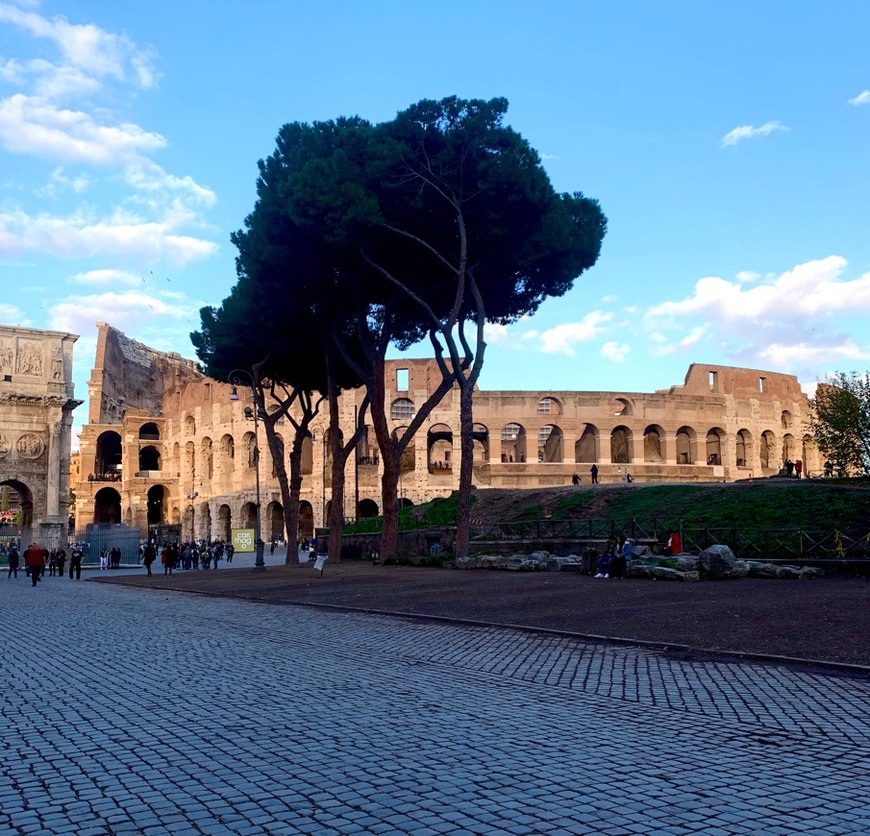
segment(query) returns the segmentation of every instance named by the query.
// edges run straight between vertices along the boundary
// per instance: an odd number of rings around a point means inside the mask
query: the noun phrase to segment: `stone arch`
[[[472,432],[473,444],[473,458],[474,464],[484,464],[489,462],[489,449],[490,445],[488,429],[486,425],[479,423],[474,423]]]
[[[105,487],[96,492],[94,499],[94,515],[93,522],[97,524],[117,524],[121,523],[121,497],[119,493],[116,489],[109,487]]]
[[[210,506],[207,502],[203,502],[200,507],[199,516],[200,520],[199,535],[205,537],[205,539],[210,540],[212,536],[212,525],[211,510]]]
[[[314,457],[313,450],[313,437],[311,433],[306,431],[303,436],[302,440],[301,455],[301,475],[311,475],[313,472],[313,461]],[[329,441],[328,436],[326,440],[327,445],[326,450],[330,451]]]
[[[823,461],[813,437],[809,434],[805,434],[802,438],[802,448],[803,474],[808,477],[811,474],[821,474],[823,467]]]
[[[245,502],[240,510],[241,526],[243,528],[256,529],[256,523],[257,511],[256,504],[252,502]],[[256,536],[259,536],[259,532],[255,532]]]
[[[139,433],[139,440],[160,441],[160,432],[156,423],[152,422],[146,422],[140,426]]]
[[[537,402],[536,411],[537,415],[563,415],[563,406],[561,400],[553,396],[549,395],[542,398]]]
[[[782,461],[784,464],[788,458],[794,461],[797,455],[797,448],[795,436],[790,433],[783,434],[782,447]]]
[[[358,518],[363,519],[377,517],[379,514],[379,509],[377,504],[373,499],[366,498],[359,501],[358,512]]]
[[[220,464],[224,475],[229,476],[234,472],[235,446],[234,436],[227,433],[222,436],[220,440],[218,450],[219,450]]]
[[[501,458],[502,462],[526,462],[526,433],[525,429],[522,425],[515,423],[510,423],[502,427],[501,434]]]
[[[255,437],[253,432],[249,431],[244,434],[242,441],[245,454],[245,469],[251,469],[254,467],[255,459]]]
[[[17,479],[12,478],[1,481],[0,486],[5,486],[10,489],[8,499],[9,505],[7,510],[16,512],[8,515],[11,519],[19,518],[22,531],[32,529],[34,521],[34,506],[33,493],[29,486]],[[26,539],[22,532],[22,541]],[[18,513],[20,510],[20,518]]]
[[[149,526],[154,525],[162,525],[165,521],[166,514],[165,509],[168,494],[164,486],[160,485],[154,485],[148,490],[147,497],[147,523]]]
[[[622,397],[614,397],[611,404],[611,411],[614,416],[631,416],[634,412],[633,404],[628,398]]]
[[[651,463],[662,463],[666,461],[664,445],[664,432],[661,426],[653,424],[646,427],[644,431],[644,461]]]
[[[202,468],[201,471],[202,477],[210,481],[214,478],[214,467],[213,444],[212,440],[209,436],[204,436],[201,441]]]
[[[561,428],[554,424],[542,426],[538,431],[537,446],[537,457],[539,462],[552,463],[561,463],[564,458],[564,437]]]
[[[185,434],[191,436],[195,436],[196,432],[196,423],[195,418],[191,415],[187,415],[184,419],[184,430]]]
[[[195,445],[193,441],[189,441],[185,444],[183,476],[188,480],[191,485],[195,482],[196,474],[196,462]]]
[[[632,440],[632,434],[630,429],[623,424],[614,428],[611,432],[610,440],[611,452],[611,462],[615,464],[628,464],[631,462]]]
[[[268,521],[269,542],[284,540],[285,525],[283,507],[281,503],[277,501],[271,501],[267,507],[266,512],[266,517]]]
[[[427,433],[427,466],[430,473],[444,472],[452,470],[453,438],[453,431],[447,424],[439,423],[431,426]]]
[[[575,461],[579,463],[596,463],[599,459],[599,432],[597,427],[591,424],[586,424],[580,436],[575,443]]]
[[[416,468],[416,444],[413,437],[402,452],[400,460],[400,474],[414,471]],[[393,430],[391,437],[395,441],[403,437],[408,430],[408,426],[401,426]],[[366,461],[377,464],[377,458],[370,458]]]
[[[708,465],[719,465],[723,464],[725,431],[717,426],[708,430],[706,437],[706,461]]]
[[[314,535],[314,516],[312,504],[306,500],[302,500],[299,505],[298,528],[298,538],[303,539],[311,539]]]
[[[397,398],[391,403],[390,414],[392,420],[406,422],[412,420],[415,414],[415,409],[413,401],[407,398]]]
[[[139,449],[139,462],[138,471],[161,471],[161,458],[160,451],[152,445],[148,445]]]
[[[229,505],[224,503],[218,507],[217,518],[217,534],[224,542],[229,543],[231,539],[231,510]]]
[[[762,470],[772,470],[777,471],[779,467],[776,461],[776,439],[774,433],[769,430],[765,430],[761,435],[759,452],[760,464]]]
[[[398,501],[399,510],[414,507],[414,503],[406,497],[401,497]]]
[[[697,439],[697,435],[693,428],[687,426],[683,426],[678,429],[675,437],[676,455],[677,464],[694,464],[697,457],[696,447]]]
[[[781,414],[781,428],[784,430],[788,430],[793,428],[794,423],[793,416],[791,412],[787,410],[783,410]]]
[[[110,430],[101,433],[97,438],[95,464],[97,477],[113,477],[120,474],[123,462],[121,437],[118,432]],[[120,523],[120,514],[118,520]]]
[[[737,432],[735,439],[735,464],[739,467],[747,467],[751,466],[753,452],[752,449],[752,436],[748,429],[742,428]]]

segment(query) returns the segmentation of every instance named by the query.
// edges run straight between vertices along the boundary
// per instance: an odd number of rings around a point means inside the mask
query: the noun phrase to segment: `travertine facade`
[[[786,458],[803,460],[806,473],[819,472],[822,463],[805,430],[809,404],[794,376],[763,371],[693,364],[683,384],[652,393],[543,391],[478,391],[475,397],[475,483],[481,487],[531,487],[570,484],[574,473],[588,484],[593,463],[599,468],[599,482],[625,480],[629,472],[635,481],[726,481],[777,474]],[[243,416],[251,395],[240,388],[241,400],[231,401],[231,386],[204,377],[192,362],[147,348],[101,322],[95,368],[89,383],[90,421],[81,434],[81,480],[76,488],[78,523],[123,521],[145,532],[150,524],[181,524],[183,537],[227,537],[230,527],[253,527],[255,514],[254,425]],[[404,456],[400,497],[414,504],[448,494],[458,486],[458,397],[451,393],[434,411]],[[327,418],[324,409],[304,445],[301,534],[308,535],[325,520],[330,496],[330,464],[324,442]],[[396,360],[389,363],[387,387],[393,427],[400,430],[440,381],[435,360]],[[345,516],[374,516],[380,508],[380,460],[371,428],[347,468]],[[280,493],[262,427],[260,431],[262,535],[266,541],[283,534]],[[351,434],[362,391],[346,393],[340,402],[344,435]],[[280,425],[287,451],[291,450],[290,422]]]
[[[48,547],[66,542],[69,506],[70,458],[72,412],[81,401],[75,401],[72,377],[73,346],[78,337],[72,334],[16,327],[0,326],[0,483],[14,488],[21,500],[23,522],[20,535],[22,543],[26,545],[35,540]]]

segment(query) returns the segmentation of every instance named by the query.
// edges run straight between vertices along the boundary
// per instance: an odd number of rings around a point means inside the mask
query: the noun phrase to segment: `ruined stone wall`
[[[807,433],[808,402],[793,375],[694,363],[682,384],[658,392],[477,391],[474,404],[475,438],[474,482],[479,486],[524,488],[570,484],[574,472],[587,484],[594,463],[601,482],[625,480],[629,472],[636,482],[685,481],[725,481],[776,474],[786,457],[802,458],[809,473],[821,471],[822,463]],[[185,537],[224,537],[229,528],[251,526],[255,504],[254,425],[244,414],[251,392],[239,386],[239,400],[232,401],[230,386],[201,376],[192,363],[177,365],[158,352],[128,348],[137,344],[110,328],[101,342],[103,368],[93,370],[104,391],[127,403],[120,424],[109,422],[86,427],[82,434],[82,473],[85,480],[97,435],[112,430],[119,432],[124,460],[120,484],[85,486],[79,493],[80,521],[95,513],[94,497],[101,486],[118,491],[123,519],[147,531],[149,492],[160,488],[164,521],[182,526]],[[459,393],[453,389],[433,411],[403,456],[400,498],[415,504],[449,494],[459,486]],[[386,363],[387,406],[391,429],[400,433],[441,380],[435,359],[403,359]],[[303,446],[303,534],[324,523],[329,503],[331,466],[326,443],[328,416],[325,403]],[[367,434],[346,466],[344,516],[380,511],[381,463],[369,416]],[[282,532],[280,491],[262,423],[259,430],[262,537]],[[344,393],[340,401],[342,432],[349,438],[364,395],[360,390]],[[143,472],[135,458],[148,446],[159,453],[160,471]],[[293,425],[286,418],[277,425],[287,457],[293,442]],[[125,385],[134,385],[138,409],[129,406]]]

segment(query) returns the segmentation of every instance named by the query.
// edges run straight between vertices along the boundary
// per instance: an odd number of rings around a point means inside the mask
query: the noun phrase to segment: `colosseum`
[[[553,391],[477,391],[474,402],[474,482],[479,487],[516,488],[569,485],[575,476],[587,484],[594,464],[600,481],[673,482],[731,481],[778,474],[785,460],[802,460],[806,475],[817,475],[823,463],[807,432],[808,400],[794,375],[697,363],[690,366],[683,384],[650,393]],[[176,526],[181,538],[229,538],[231,529],[256,527],[255,444],[260,448],[261,537],[266,541],[284,539],[281,495],[265,439],[255,440],[253,424],[244,414],[251,397],[232,400],[232,386],[203,376],[195,362],[139,344],[105,322],[99,323],[96,359],[88,385],[89,418],[80,435],[80,479],[75,487],[78,527],[91,523],[126,523],[145,537],[159,526]],[[458,487],[459,397],[454,391],[435,409],[403,458],[399,493],[402,506],[448,495]],[[304,443],[300,536],[309,536],[327,519],[330,493],[325,413],[320,413]],[[434,359],[402,359],[388,362],[387,390],[392,426],[400,430],[441,380]],[[345,517],[377,516],[380,504],[380,459],[370,426],[348,464]],[[342,432],[350,435],[363,392],[350,390],[341,397]],[[290,450],[290,423],[283,423],[285,449]]]

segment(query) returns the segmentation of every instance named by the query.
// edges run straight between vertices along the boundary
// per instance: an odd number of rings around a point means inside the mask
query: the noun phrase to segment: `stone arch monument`
[[[73,346],[78,337],[72,334],[0,325],[0,485],[7,485],[17,493],[21,503],[21,523],[16,532],[4,531],[5,536],[19,536],[24,549],[33,540],[47,547],[66,543],[68,530],[72,412],[82,402],[74,400],[72,376]]]

